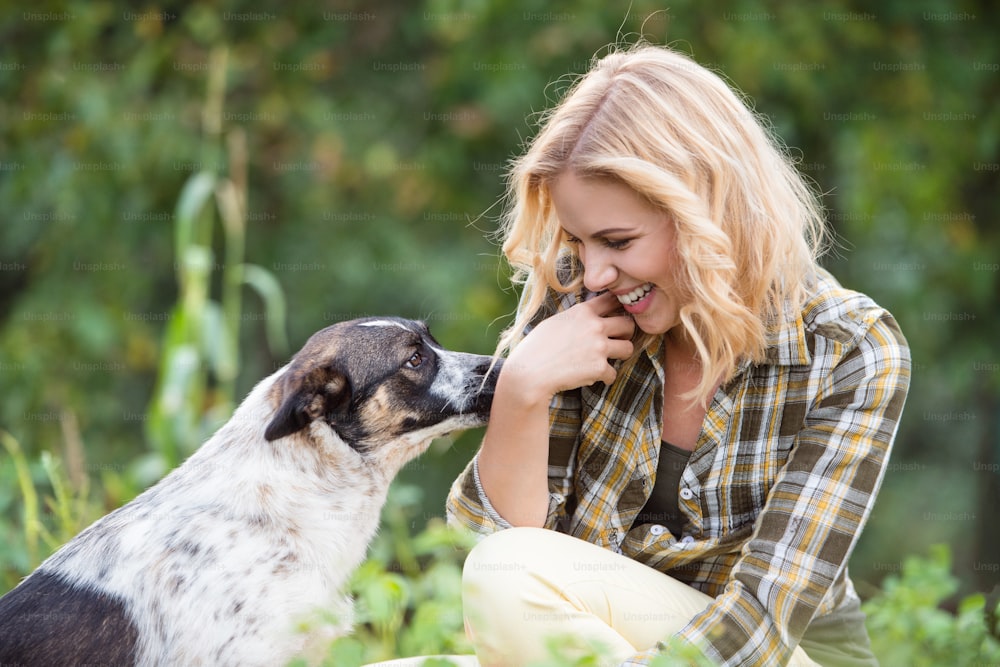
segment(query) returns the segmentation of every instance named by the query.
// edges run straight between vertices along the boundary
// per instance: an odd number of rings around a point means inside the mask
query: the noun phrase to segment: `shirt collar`
[[[769,326],[765,334],[765,348],[762,364],[787,366],[800,365],[808,365],[812,363],[801,310],[792,313],[786,308],[785,316],[780,321]],[[660,366],[663,349],[662,336],[657,336],[646,345],[644,352],[656,366]],[[752,362],[744,361],[738,366],[736,376],[747,370]]]
[[[769,327],[765,335],[765,348],[762,364],[787,366],[800,365],[809,365],[812,361],[801,311],[793,314],[788,314],[779,322]],[[663,349],[662,336],[657,336],[645,346],[644,352],[655,364],[659,365]],[[748,360],[738,366],[736,375],[742,374],[751,364]]]

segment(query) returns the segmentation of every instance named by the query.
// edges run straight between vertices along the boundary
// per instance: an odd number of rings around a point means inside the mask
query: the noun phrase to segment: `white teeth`
[[[645,296],[645,295],[652,290],[653,286],[650,282],[643,285],[624,295],[617,296],[618,301],[625,305],[630,305],[636,302]]]

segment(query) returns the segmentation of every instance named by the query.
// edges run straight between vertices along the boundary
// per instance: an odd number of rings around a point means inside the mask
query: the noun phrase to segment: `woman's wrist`
[[[523,410],[547,409],[556,391],[545,385],[545,379],[531,369],[527,368],[515,359],[505,361],[498,378],[494,393],[494,409],[501,406],[509,406],[514,409]]]

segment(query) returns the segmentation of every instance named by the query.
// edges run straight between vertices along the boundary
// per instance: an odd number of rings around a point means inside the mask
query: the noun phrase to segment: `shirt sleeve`
[[[579,391],[559,393],[550,406],[550,432],[548,474],[549,484],[549,507],[544,527],[565,531],[570,512],[573,486],[572,481],[576,447],[580,425]],[[493,507],[479,479],[478,452],[452,485],[446,503],[446,516],[449,524],[464,527],[484,536],[512,526]]]
[[[553,399],[549,409],[550,432],[548,474],[549,482],[549,507],[545,527],[564,531],[571,509],[573,468],[581,421],[579,389],[558,394]],[[452,485],[446,503],[446,517],[449,524],[462,526],[482,535],[486,535],[512,526],[493,507],[482,486],[479,477],[477,453]],[[541,321],[583,300],[588,294],[559,292],[549,289],[538,313],[524,329],[525,336]],[[560,280],[567,284],[577,267],[572,258],[566,257],[560,269]]]
[[[856,346],[843,354],[823,382],[793,446],[791,455],[776,480],[723,593],[676,636],[699,647],[710,658],[722,665],[783,665],[787,662],[824,597],[845,566],[871,510],[884,473],[909,385],[910,357],[904,337],[890,314],[880,311],[869,315],[873,321]],[[644,656],[636,656],[635,664],[642,664]]]

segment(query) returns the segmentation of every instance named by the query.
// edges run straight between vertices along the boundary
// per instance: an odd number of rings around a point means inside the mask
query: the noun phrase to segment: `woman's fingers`
[[[596,314],[603,317],[622,310],[621,304],[611,292],[604,292],[578,305],[577,307],[587,307]]]
[[[629,358],[635,349],[631,339],[637,328],[632,318],[622,312],[621,305],[612,293],[604,293],[555,315],[540,323],[513,351],[506,364],[508,379],[513,380],[526,389],[542,391],[548,395],[601,381],[611,383],[616,374],[612,361]]]
[[[607,349],[607,359],[626,359],[630,357],[634,351],[634,344],[629,340],[610,340]]]
[[[604,331],[609,338],[631,338],[635,330],[635,324],[633,319],[623,311],[621,304],[611,292],[605,292],[575,307],[580,308],[587,308],[602,319],[606,327]]]
[[[627,340],[631,339],[635,331],[635,324],[631,317],[626,315],[603,318],[605,321],[605,332],[608,338]]]

